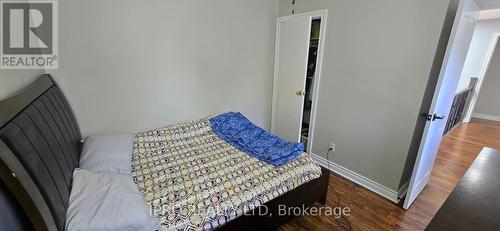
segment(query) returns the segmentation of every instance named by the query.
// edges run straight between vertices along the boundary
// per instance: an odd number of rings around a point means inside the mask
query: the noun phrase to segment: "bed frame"
[[[72,174],[74,169],[78,167],[81,148],[81,135],[78,124],[73,112],[64,95],[51,76],[47,74],[42,76],[29,86],[14,96],[0,102],[0,210],[3,216],[0,222],[0,230],[64,230],[66,214],[72,183]],[[248,230],[258,228],[266,230],[273,230],[289,220],[294,216],[277,216],[279,206],[296,207],[308,207],[316,202],[325,203],[329,173],[325,168],[321,177],[304,184],[289,192],[270,201],[265,204],[269,213],[265,216],[261,216],[257,213],[241,216],[217,229],[222,230]]]

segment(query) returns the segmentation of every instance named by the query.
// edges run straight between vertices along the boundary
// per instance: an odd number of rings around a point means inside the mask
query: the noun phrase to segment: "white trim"
[[[391,189],[353,171],[339,165],[322,157],[312,153],[310,153],[312,159],[318,162],[322,166],[332,171],[353,182],[381,196],[395,203],[399,203],[400,199],[399,196],[400,192]]]
[[[298,14],[294,14],[280,17],[278,18],[282,21],[285,21],[293,19],[296,17],[309,16],[314,17],[312,18],[324,17],[327,15],[328,9],[321,9],[323,10],[319,10],[308,12]]]
[[[291,20],[297,17],[309,16],[312,19],[321,18],[320,35],[318,43],[318,52],[313,90],[312,104],[310,116],[309,131],[309,135],[307,143],[307,152],[310,152],[312,149],[316,119],[317,105],[319,94],[319,89],[321,77],[324,52],[324,45],[326,41],[327,20],[328,14],[328,10],[326,9],[309,12],[279,17],[277,21],[276,30],[275,58],[274,63],[273,93],[271,115],[271,131],[275,131],[275,124],[276,116],[275,109],[277,97],[276,93],[277,91],[277,82],[278,70],[277,65],[279,62],[279,42],[280,22]],[[299,143],[300,141],[301,133],[299,130]],[[304,80],[307,77],[305,73]],[[304,117],[301,114],[301,119]],[[302,119],[299,123],[302,124]]]
[[[277,85],[278,79],[277,81],[278,72],[279,52],[279,45],[280,39],[279,41],[280,27],[280,21],[278,17],[276,25],[275,52],[273,82],[273,95],[272,99],[271,118],[271,131],[274,132],[275,130],[275,124],[276,110],[275,108],[277,97],[276,93],[277,89]]]
[[[407,181],[403,184],[398,191],[398,198],[401,199],[405,196],[408,190],[408,185],[409,187],[410,180]]]
[[[500,122],[500,117],[486,114],[478,113],[473,113],[472,117],[482,119],[493,121],[497,121]]]
[[[467,112],[465,117],[464,122],[470,122],[471,118],[472,117],[473,117],[475,107],[477,103],[482,86],[483,85],[486,74],[491,62],[491,60],[498,42],[499,36],[500,38],[500,33],[496,32],[492,37],[486,58],[481,71],[477,85],[477,86],[471,99],[471,104]]]

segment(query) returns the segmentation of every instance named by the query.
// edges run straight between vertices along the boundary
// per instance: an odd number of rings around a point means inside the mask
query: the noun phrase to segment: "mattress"
[[[205,118],[136,134],[134,145],[132,164],[132,176],[142,194],[154,213],[161,221],[163,230],[208,230],[216,228],[289,191],[321,175],[321,169],[305,152],[295,159],[279,167],[275,167],[250,156],[221,139],[212,131],[209,120]]]

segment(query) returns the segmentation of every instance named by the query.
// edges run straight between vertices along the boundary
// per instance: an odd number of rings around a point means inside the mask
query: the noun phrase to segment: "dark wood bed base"
[[[309,207],[315,203],[318,202],[325,206],[329,176],[330,171],[322,167],[322,175],[318,178],[301,185],[294,189],[264,204],[266,205],[267,211],[263,209],[262,211],[264,215],[259,215],[258,211],[259,208],[254,209],[254,211],[248,215],[241,216],[234,220],[229,222],[217,230],[229,231],[232,230],[253,230],[276,230],[280,225],[284,224],[296,216],[290,214],[278,216],[280,207],[291,208],[298,208],[301,210]]]
[[[80,152],[80,131],[74,114],[64,95],[51,76],[47,74],[42,76],[29,86],[14,96],[0,102],[0,210],[2,214],[0,221],[0,230],[64,230],[65,219],[72,182],[72,171],[77,168]],[[327,192],[329,171],[323,168],[321,177],[308,182],[264,204],[268,212],[266,216],[257,214],[241,216],[218,228],[218,230],[253,230],[257,227],[261,230],[273,230],[291,219],[293,215],[278,216],[278,208],[283,207],[308,207],[316,202],[325,203]]]

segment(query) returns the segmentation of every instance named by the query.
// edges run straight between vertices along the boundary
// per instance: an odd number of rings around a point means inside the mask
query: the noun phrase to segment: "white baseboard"
[[[408,186],[409,186],[410,179],[408,179],[398,191],[398,198],[401,199],[405,196],[408,190]]]
[[[480,113],[473,113],[472,117],[482,119],[494,121],[499,121],[500,123],[500,117],[496,116],[489,115]]]
[[[363,176],[355,172],[341,166],[333,162],[329,161],[324,158],[312,153],[310,153],[313,159],[316,161],[322,166],[328,169],[357,184],[360,185],[373,192],[395,203],[399,203],[400,199],[399,198],[400,192],[391,189],[374,181]]]

